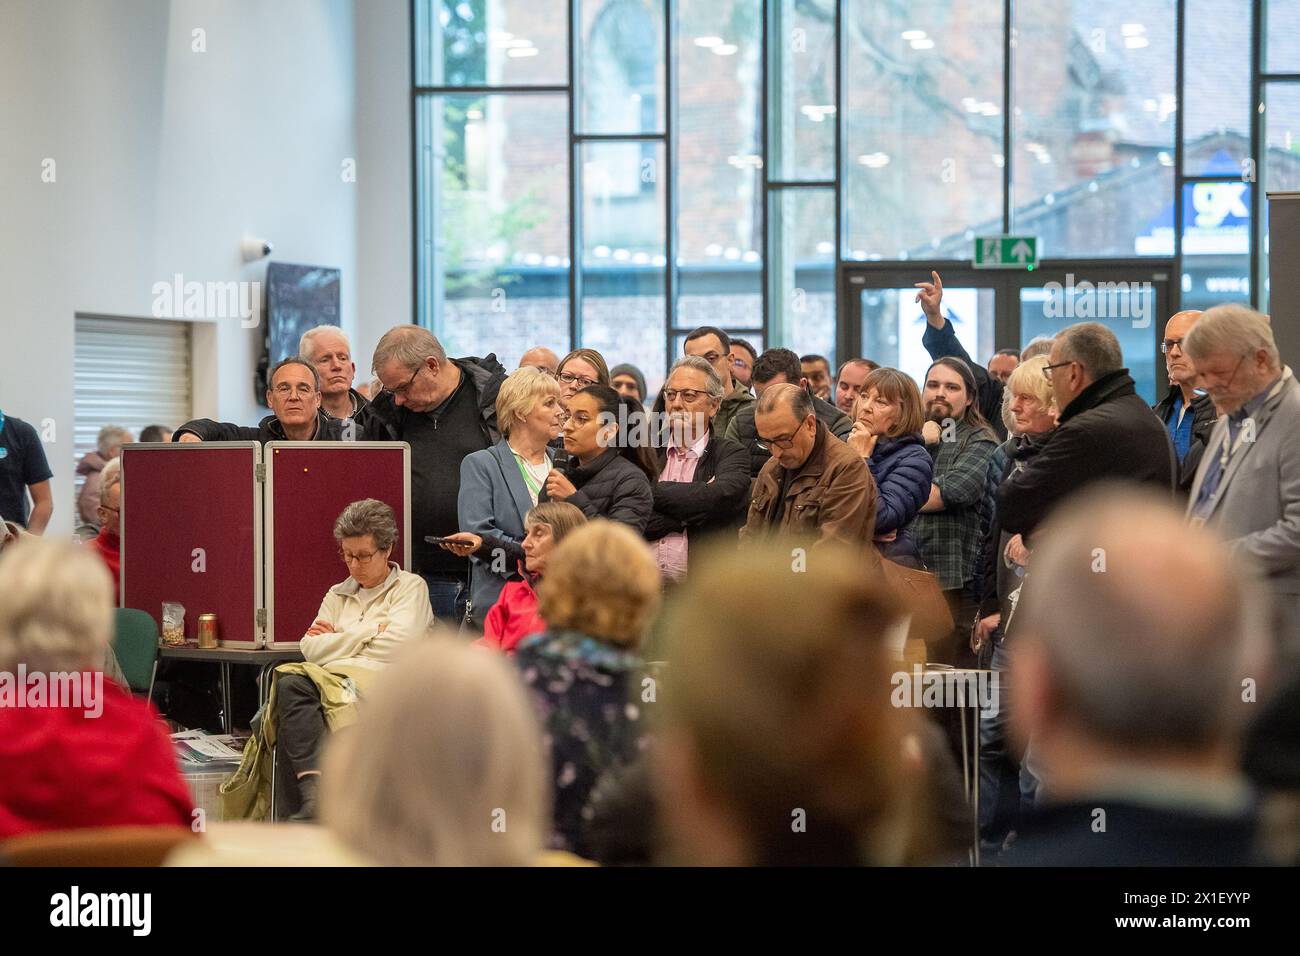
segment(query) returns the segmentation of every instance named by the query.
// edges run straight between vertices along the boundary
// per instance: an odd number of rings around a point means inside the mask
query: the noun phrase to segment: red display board
[[[256,610],[261,606],[262,574],[260,550],[262,489],[255,476],[262,452],[257,442],[209,442],[177,444],[127,444],[122,451],[120,605],[149,612],[162,630],[162,603],[172,602],[184,605],[186,639],[196,640],[199,614],[215,613],[222,644],[252,647],[257,645]]]
[[[398,531],[391,558],[406,570],[410,568],[410,448],[406,442],[274,442],[266,444],[263,457],[267,467],[266,527],[266,555],[267,643],[275,646],[296,643],[311,625],[328,589],[346,579],[348,569],[340,559],[332,527],[348,503],[367,498],[379,499],[395,509]]]

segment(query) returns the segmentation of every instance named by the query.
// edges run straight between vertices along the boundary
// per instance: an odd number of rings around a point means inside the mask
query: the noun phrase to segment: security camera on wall
[[[273,250],[273,245],[270,240],[250,237],[246,237],[242,240],[241,247],[243,257],[246,262],[252,262],[270,255]]]

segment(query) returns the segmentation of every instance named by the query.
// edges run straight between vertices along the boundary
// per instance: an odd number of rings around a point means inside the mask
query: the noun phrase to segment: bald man
[[[777,532],[820,541],[837,539],[860,548],[872,564],[879,561],[873,542],[876,508],[876,487],[869,469],[859,454],[831,433],[816,415],[811,394],[796,384],[769,385],[757,401],[755,421],[758,441],[770,449],[771,457],[756,477],[746,524],[741,530],[741,542]]]
[[[1208,529],[1188,526],[1163,495],[1117,484],[1095,487],[1062,508],[1044,527],[1015,618],[1011,652],[1015,702],[1009,713],[1014,734],[1030,750],[1026,757],[1041,782],[1039,797],[1007,855],[1007,862],[1023,865],[1117,866],[1245,865],[1254,861],[1254,798],[1238,770],[1242,736],[1258,705],[1243,701],[1242,679],[1268,671],[1264,603],[1228,547]]]
[[[519,368],[528,367],[536,368],[554,377],[558,374],[559,358],[556,353],[548,348],[539,346],[531,348],[524,353],[519,362]]]
[[[1167,395],[1152,408],[1170,432],[1179,461],[1178,486],[1184,497],[1189,490],[1217,415],[1209,395],[1196,392],[1197,376],[1193,363],[1181,348],[1183,340],[1202,313],[1196,310],[1185,310],[1172,315],[1166,324],[1160,350],[1164,353],[1169,385]]]

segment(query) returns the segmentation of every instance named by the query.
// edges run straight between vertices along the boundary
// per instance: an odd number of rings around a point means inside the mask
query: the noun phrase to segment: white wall
[[[409,228],[368,216],[367,231],[388,246],[405,246],[405,290],[386,291],[395,279],[370,250],[365,282],[358,282],[358,185],[340,176],[343,160],[357,157],[360,171],[392,165],[402,143],[358,154],[358,86],[371,93],[371,81],[357,81],[353,32],[363,19],[349,0],[10,0],[0,5],[0,311],[0,410],[34,422],[52,421],[56,440],[45,445],[55,479],[53,533],[72,531],[75,312],[149,317],[153,285],[180,273],[189,281],[261,280],[266,262],[244,265],[238,245],[244,234],[271,238],[277,260],[341,267],[343,325],[354,333],[359,289],[378,288],[382,311],[400,311],[400,296],[410,299]],[[196,335],[195,413],[245,423],[258,419],[251,378],[262,332],[232,318],[218,320]],[[374,90],[385,94],[409,59],[407,48],[381,56],[377,48],[406,16],[405,0],[361,4],[386,31],[368,39],[368,57],[379,64],[394,57]],[[386,209],[400,206],[395,187],[377,189]],[[55,160],[56,182],[42,183],[42,161]],[[194,29],[205,30],[206,53],[192,50]],[[376,136],[390,134],[388,104],[375,131]],[[397,108],[404,114],[410,91],[403,87]],[[396,321],[409,321],[409,303]]]
[[[357,3],[355,19],[358,176],[357,243],[357,330],[353,345],[359,380],[368,380],[374,347],[384,330],[413,321],[413,252],[410,39],[408,0],[367,0]]]

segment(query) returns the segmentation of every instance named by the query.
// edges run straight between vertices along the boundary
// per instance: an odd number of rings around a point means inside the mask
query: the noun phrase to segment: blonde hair
[[[859,559],[844,546],[831,542],[809,552],[807,573],[792,573],[789,542],[743,550],[715,547],[691,558],[691,573],[670,606],[659,630],[666,635],[671,680],[663,682],[663,713],[669,733],[687,740],[702,780],[738,820],[756,863],[856,863],[895,865],[915,858],[927,829],[920,825],[925,792],[920,769],[904,758],[914,717],[891,703],[891,685],[886,636],[903,612],[897,597],[863,573]],[[806,808],[809,831],[791,835],[791,808]],[[735,581],[747,581],[743,596],[735,590]],[[811,837],[816,819],[819,837]]]
[[[611,380],[607,364],[600,352],[589,348],[579,348],[568,353],[560,362],[557,368],[557,374],[562,373],[567,363],[575,359],[581,359],[591,365],[597,371],[597,384],[610,386]]]
[[[496,400],[496,411],[499,430],[504,437],[508,437],[517,421],[523,421],[547,396],[560,397],[561,389],[555,378],[537,368],[525,366],[515,370],[501,383]]]
[[[377,680],[355,725],[335,733],[329,742],[323,766],[321,807],[323,823],[351,848],[379,864],[391,866],[520,866],[533,864],[542,849],[550,820],[549,789],[540,728],[521,681],[502,656],[485,653],[450,636],[414,641]]]
[[[1051,384],[1042,370],[1051,362],[1047,355],[1037,355],[1023,362],[1010,374],[1005,387],[1006,394],[1013,395],[1017,393],[1029,396],[1037,401],[1045,411],[1053,407],[1055,399]]]
[[[567,628],[616,644],[634,648],[638,646],[659,604],[660,580],[657,565],[645,541],[625,525],[598,518],[570,533],[549,557],[546,574],[538,590],[541,615],[551,628]]]
[[[101,668],[112,636],[113,598],[112,578],[101,560],[88,549],[73,544],[34,536],[22,536],[0,555],[0,670],[12,672],[20,662],[32,671],[70,671]]]

